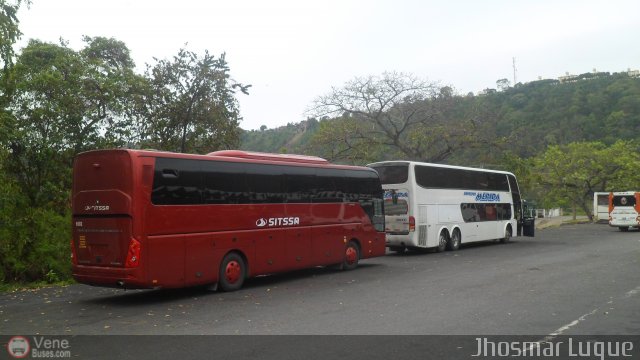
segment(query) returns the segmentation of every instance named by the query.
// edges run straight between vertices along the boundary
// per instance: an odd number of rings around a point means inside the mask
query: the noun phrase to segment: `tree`
[[[19,40],[22,34],[19,29],[19,21],[17,17],[17,13],[21,4],[30,5],[30,0],[13,0],[15,1],[0,0],[0,62],[2,65],[2,71],[0,74],[0,146],[4,145],[7,139],[11,138],[10,129],[10,123],[13,121],[11,113],[7,110],[8,104],[12,95],[12,88],[9,83],[10,73],[14,60],[14,43]]]
[[[129,51],[123,43],[113,39],[86,37],[86,46],[80,53],[68,48],[66,43],[54,44],[31,40],[19,56],[12,71],[12,86],[16,90],[9,106],[14,120],[10,126],[11,137],[7,145],[10,150],[8,169],[29,197],[32,206],[52,205],[56,208],[66,208],[67,192],[70,187],[70,175],[72,159],[78,152],[90,149],[122,145],[122,133],[130,132],[130,125],[124,116],[124,106],[129,95],[129,80],[133,75],[133,63],[129,56]]]
[[[145,105],[143,111],[149,121],[142,117],[141,132],[142,145],[170,151],[204,153],[222,148],[238,147],[239,139],[239,123],[241,119],[237,102],[235,98],[236,90],[248,95],[249,85],[240,84],[231,79],[224,53],[217,59],[206,51],[202,57],[191,51],[180,49],[177,55],[171,60],[159,60],[153,67],[148,66],[146,74],[150,85],[144,101]]]
[[[16,41],[19,40],[22,34],[19,28],[19,21],[17,17],[17,12],[22,4],[30,5],[31,1],[29,0],[16,0],[10,1],[4,0],[0,0],[0,34],[3,34],[0,37],[0,59],[3,64],[3,68],[6,73],[12,64],[14,53],[13,47]]]
[[[593,199],[593,193],[600,191],[616,191],[640,188],[640,181],[635,173],[640,165],[640,157],[638,145],[632,142],[621,140],[608,147],[600,142],[577,142],[566,145],[559,145],[549,146],[545,152],[535,157],[533,161],[534,165],[531,172],[534,182],[538,184],[544,201],[548,205],[558,205],[567,204],[579,207],[592,219],[592,213],[590,205]]]
[[[370,153],[375,148],[382,152],[413,160],[441,162],[463,147],[471,147],[480,143],[477,132],[480,119],[459,112],[461,108],[457,106],[461,100],[450,87],[439,87],[434,83],[427,82],[412,75],[393,72],[375,76],[354,79],[341,88],[335,88],[328,94],[317,98],[308,112],[319,118],[327,116],[340,117],[335,126],[326,126],[322,127],[311,145],[318,149],[330,149],[334,153],[322,154],[334,160],[345,159],[356,161],[364,154]]]
[[[500,91],[504,91],[508,90],[510,86],[510,82],[508,79],[504,78],[496,81],[496,86],[499,92]]]

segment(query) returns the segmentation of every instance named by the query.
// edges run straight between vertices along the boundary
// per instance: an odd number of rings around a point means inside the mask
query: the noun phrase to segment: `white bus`
[[[599,222],[608,222],[609,214],[609,198],[610,192],[594,192],[593,211],[594,221]]]
[[[628,231],[630,227],[635,228],[640,228],[640,192],[629,191],[625,192],[614,192],[609,194],[609,225],[613,227],[618,227],[620,231]]]
[[[508,172],[407,161],[384,161],[367,165],[378,172],[385,192],[385,205],[387,246],[390,250],[401,252],[408,248],[434,248],[439,251],[447,250],[457,250],[461,243],[499,239],[505,242],[515,235],[534,236],[535,218],[524,218],[521,196],[515,176]]]

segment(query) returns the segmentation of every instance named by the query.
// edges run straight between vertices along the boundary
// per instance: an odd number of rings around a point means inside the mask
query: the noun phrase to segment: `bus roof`
[[[217,156],[239,158],[257,160],[264,160],[286,162],[306,163],[315,164],[330,164],[327,160],[319,157],[293,154],[282,154],[266,153],[236,150],[221,150],[223,151],[218,151],[207,154],[209,156]]]
[[[506,171],[481,168],[467,167],[441,164],[422,162],[402,160],[393,160],[391,161],[384,161],[367,164],[368,167],[381,166],[389,166],[406,164],[411,165],[422,165],[436,167],[456,169],[477,171],[486,172],[506,174],[510,175],[514,175],[513,173]]]
[[[76,156],[87,156],[104,152],[126,152],[133,156],[161,157],[189,159],[199,160],[255,163],[259,163],[276,165],[280,164],[283,165],[321,167],[327,167],[339,169],[346,169],[370,171],[374,171],[372,168],[360,166],[333,164],[327,160],[319,157],[293,154],[279,154],[255,152],[239,150],[223,150],[209,153],[205,155],[172,152],[149,149],[143,150],[121,148],[117,149],[111,149],[93,150],[80,153]]]

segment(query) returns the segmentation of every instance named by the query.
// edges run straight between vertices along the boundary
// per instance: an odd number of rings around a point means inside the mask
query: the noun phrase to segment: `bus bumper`
[[[72,276],[77,282],[89,285],[107,287],[129,289],[154,288],[154,286],[143,281],[139,275],[140,270],[136,268],[131,269],[127,268],[111,268],[91,266],[74,265],[72,269]]]
[[[626,220],[614,219],[609,221],[609,225],[613,227],[636,227],[636,228],[640,227],[640,225],[635,219],[631,220]]]

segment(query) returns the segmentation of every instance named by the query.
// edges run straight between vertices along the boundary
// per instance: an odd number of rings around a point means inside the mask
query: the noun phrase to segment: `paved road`
[[[0,294],[0,333],[4,335],[25,334],[73,335],[94,334],[437,334],[640,334],[640,232],[622,233],[605,225],[583,224],[538,231],[536,238],[517,238],[505,245],[491,243],[464,247],[457,252],[393,255],[364,261],[357,270],[345,272],[320,268],[250,280],[240,292],[218,293],[200,289],[145,291],[130,291],[96,288],[83,285]]]

